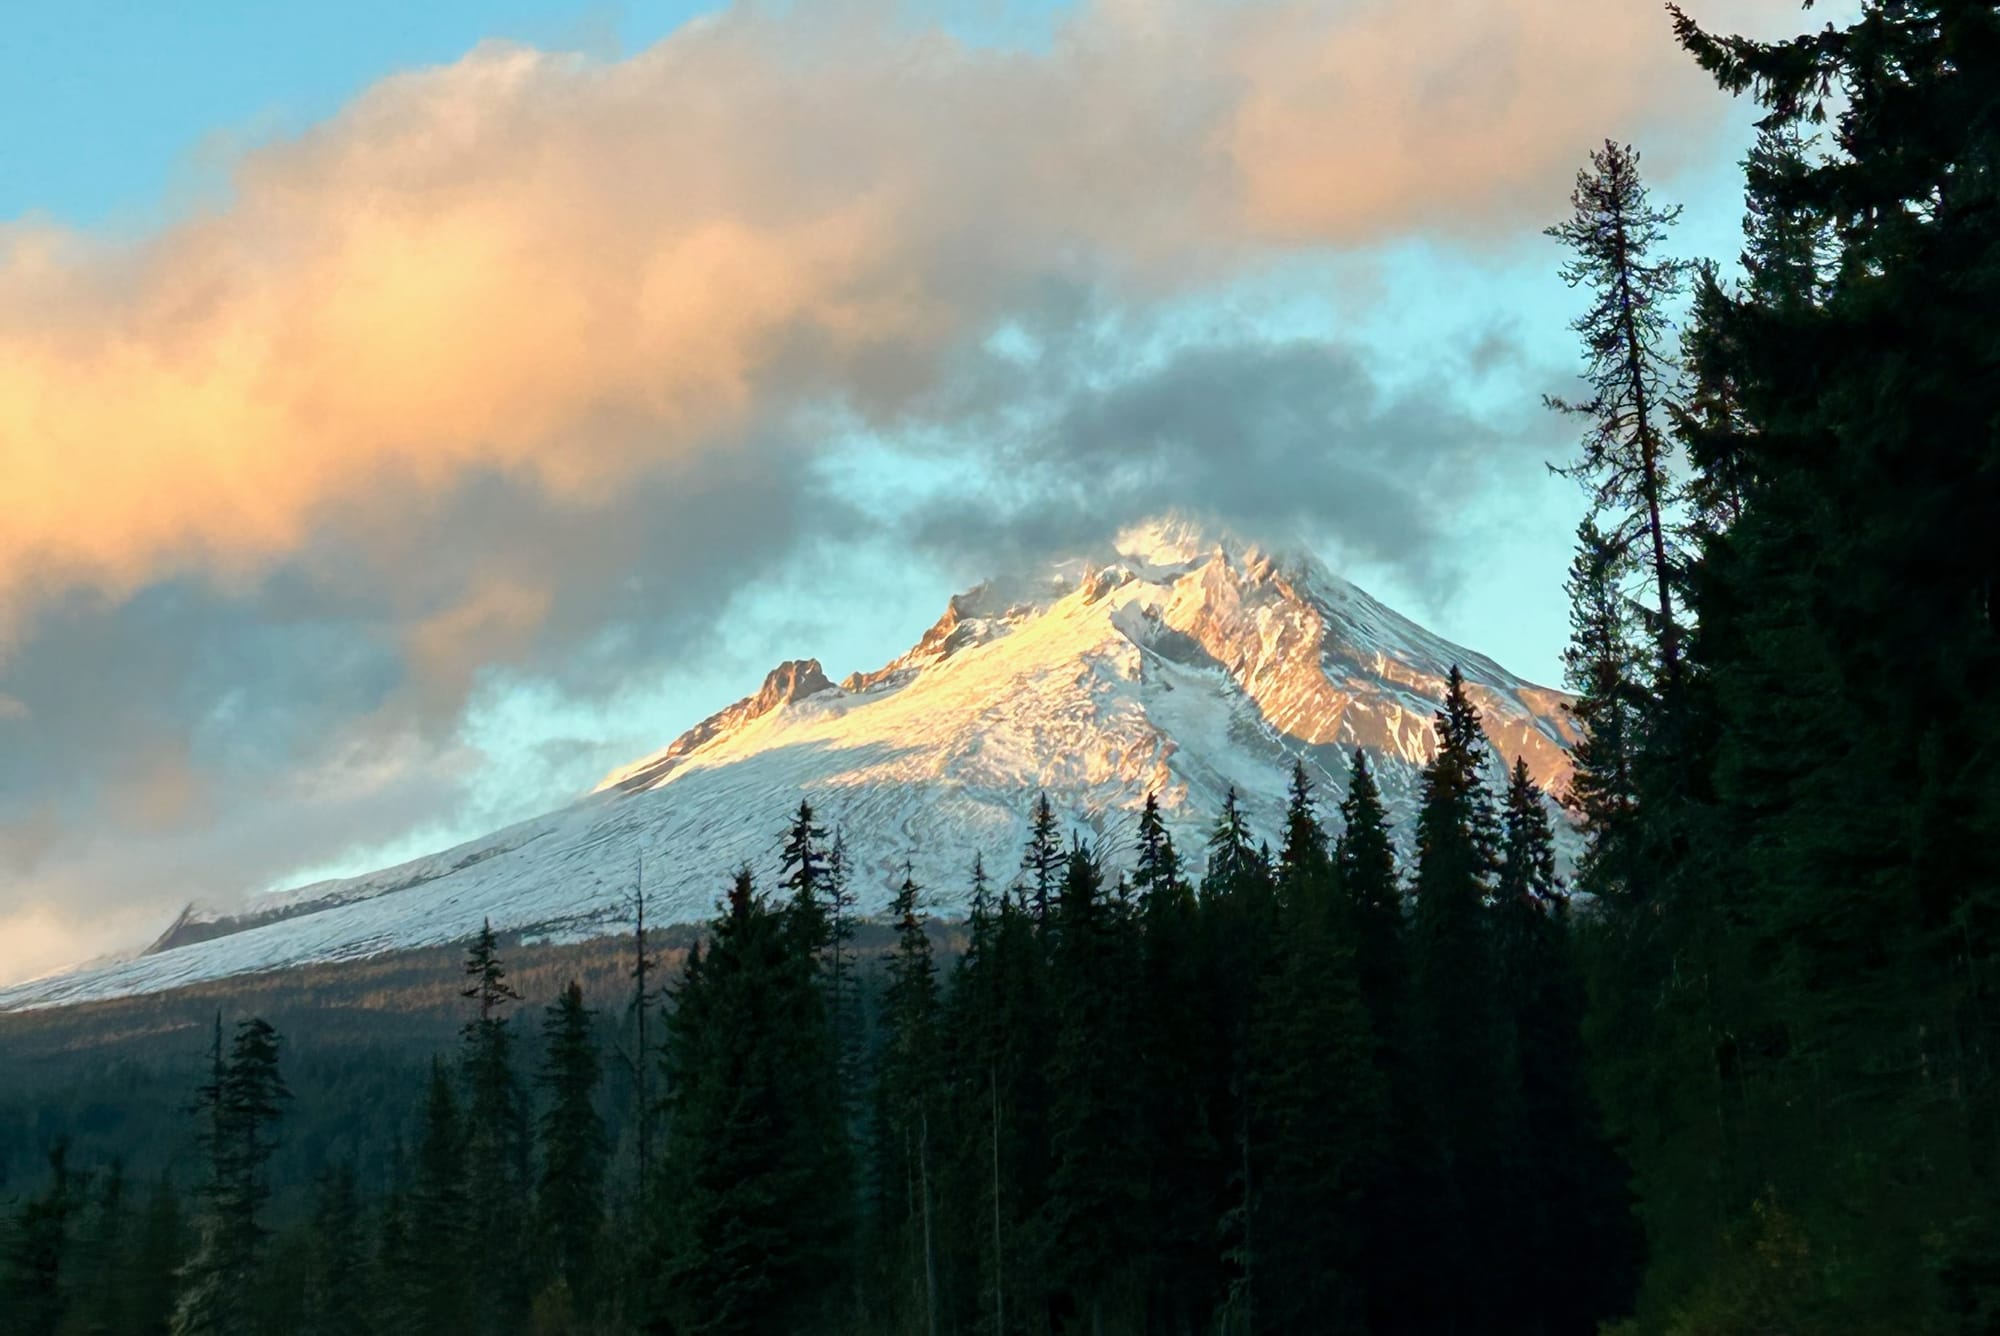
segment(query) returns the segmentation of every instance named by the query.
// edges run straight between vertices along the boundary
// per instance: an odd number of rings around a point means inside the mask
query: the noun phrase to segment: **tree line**
[[[433,1068],[415,1138],[385,1184],[328,1174],[307,1223],[267,1234],[260,1171],[285,1105],[274,1036],[251,1021],[215,1044],[199,1097],[202,1181],[133,1193],[113,1168],[82,1175],[56,1146],[43,1187],[12,1211],[0,1265],[0,1321],[19,1331],[430,1330],[1089,1332],[1983,1333],[2000,1328],[2000,1004],[1992,986],[2000,913],[2000,323],[2000,7],[1980,0],[1863,0],[1857,19],[1774,44],[1712,34],[1673,7],[1676,37],[1723,89],[1762,108],[1745,174],[1745,245],[1736,272],[1671,254],[1676,211],[1654,202],[1632,147],[1608,141],[1581,172],[1558,240],[1579,293],[1585,394],[1553,403],[1583,428],[1570,473],[1590,497],[1569,581],[1576,776],[1564,798],[1587,843],[1568,892],[1558,883],[1547,814],[1519,766],[1501,784],[1456,674],[1441,703],[1405,868],[1361,756],[1332,821],[1301,770],[1275,852],[1226,804],[1193,876],[1150,801],[1131,851],[1068,844],[1043,801],[1018,872],[999,887],[973,862],[963,950],[939,956],[914,879],[905,877],[887,957],[859,959],[841,852],[802,805],[768,889],[744,868],[666,997],[634,980],[637,1016],[660,1004],[643,1057],[636,1163],[604,1155],[596,1050],[579,995],[553,1004],[533,1101],[516,1078],[517,1009],[490,939],[475,947],[462,1052]]]
[[[1038,800],[1017,876],[998,887],[973,858],[963,951],[941,960],[921,887],[906,873],[893,903],[894,944],[861,960],[843,848],[801,801],[768,890],[742,867],[675,980],[656,992],[643,930],[634,939],[630,1034],[654,1011],[653,1045],[607,1056],[576,984],[542,1009],[539,1066],[518,1071],[520,1005],[490,929],[473,942],[464,964],[467,1016],[457,1053],[436,1060],[388,1182],[366,1185],[342,1165],[321,1176],[306,1217],[280,1236],[265,1228],[265,1167],[288,1102],[273,1030],[255,1017],[215,1036],[193,1107],[204,1171],[183,1200],[164,1182],[136,1209],[115,1169],[79,1178],[56,1147],[49,1184],[17,1212],[4,1257],[9,1331],[412,1331],[909,1332],[1485,1330],[1587,1331],[1626,1301],[1638,1263],[1621,1174],[1591,1112],[1580,1038],[1582,986],[1544,798],[1521,766],[1497,786],[1474,706],[1455,672],[1440,711],[1409,887],[1366,758],[1357,752],[1331,833],[1305,766],[1296,767],[1279,849],[1255,839],[1232,792],[1193,878],[1150,797],[1123,873]],[[600,1106],[606,1060],[644,1063],[636,1154],[614,1163]],[[1438,1286],[1441,1268],[1479,1282]]]
[[[1762,111],[1745,170],[1744,246],[1736,274],[1670,254],[1677,211],[1652,201],[1632,148],[1608,142],[1579,177],[1571,217],[1552,232],[1570,254],[1563,276],[1590,299],[1579,321],[1589,396],[1557,406],[1581,419],[1584,449],[1568,468],[1592,499],[1571,577],[1574,637],[1568,660],[1583,735],[1573,796],[1589,845],[1576,880],[1595,905],[1586,951],[1593,1081],[1632,1168],[1649,1254],[1636,1331],[1984,1332],[2000,1329],[2000,1125],[1993,959],[2000,926],[2000,714],[1994,710],[2000,603],[2000,199],[2000,10],[1988,0],[1868,0],[1856,20],[1773,44],[1713,34],[1670,5],[1678,40],[1726,92],[1750,96]]]

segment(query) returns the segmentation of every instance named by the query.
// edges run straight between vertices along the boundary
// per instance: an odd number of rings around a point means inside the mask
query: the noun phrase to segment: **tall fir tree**
[[[1506,1241],[1525,1323],[1540,1332],[1586,1336],[1631,1310],[1641,1246],[1631,1211],[1629,1172],[1607,1141],[1588,1082],[1581,1024],[1585,1003],[1582,974],[1569,938],[1570,903],[1559,880],[1554,834],[1542,792],[1518,757],[1510,776],[1502,817],[1501,858],[1495,881],[1495,971],[1507,1033],[1504,1041],[1515,1065],[1523,1123],[1511,1159],[1514,1209]]]
[[[836,1089],[836,1061],[822,993],[792,916],[812,909],[775,909],[758,894],[748,868],[738,871],[704,948],[690,951],[675,997],[665,1059],[670,1106],[657,1279],[649,1325],[655,1331],[718,1333],[836,1330],[847,1310],[853,1168]]]
[[[487,920],[469,950],[462,970],[467,981],[460,996],[475,1003],[475,1012],[462,1029],[460,1066],[465,1092],[463,1122],[471,1311],[478,1326],[491,1330],[512,1321],[525,1310],[528,1297],[523,1230],[527,1214],[520,1208],[527,1198],[529,1145],[526,1103],[514,1070],[514,1032],[506,1008],[519,1001],[519,994],[508,982],[491,924]]]
[[[325,1170],[316,1181],[308,1239],[308,1253],[303,1302],[307,1332],[328,1336],[369,1330],[371,1305],[365,1255],[365,1230],[360,1189],[352,1165],[340,1164]]]
[[[1549,406],[1587,422],[1580,459],[1559,471],[1583,481],[1591,498],[1592,518],[1609,518],[1608,536],[1619,546],[1643,548],[1651,594],[1657,680],[1670,684],[1678,679],[1682,630],[1675,611],[1676,561],[1671,505],[1676,487],[1669,470],[1671,407],[1679,373],[1670,352],[1671,306],[1685,282],[1686,264],[1656,253],[1681,210],[1654,206],[1639,171],[1640,156],[1633,148],[1607,140],[1577,177],[1570,218],[1547,232],[1572,253],[1560,274],[1568,285],[1588,289],[1592,305],[1572,325],[1584,344],[1584,375],[1593,397],[1580,403],[1550,397]]]
[[[239,1022],[226,1058],[217,1065],[212,1054],[211,1079],[199,1096],[206,1109],[209,1180],[203,1184],[197,1243],[185,1266],[171,1329],[179,1336],[230,1336],[253,1329],[252,1292],[259,1256],[267,1234],[261,1215],[270,1194],[267,1166],[275,1147],[274,1127],[290,1094],[279,1071],[279,1035],[262,1017]]]
[[[1131,1131],[1140,1096],[1139,1072],[1132,1041],[1137,955],[1132,923],[1118,899],[1106,893],[1102,868],[1093,852],[1074,841],[1053,914],[1054,931],[1048,978],[1056,1026],[1049,1058],[1051,1167],[1048,1202],[1050,1240],[1057,1284],[1055,1315],[1090,1333],[1129,1328],[1143,1313],[1139,1265],[1147,1233],[1142,1160]]]
[[[1252,1286],[1245,1297],[1251,1330],[1365,1331],[1365,1192],[1379,1178],[1387,1109],[1387,1086],[1377,1067],[1375,1041],[1335,880],[1335,865],[1316,811],[1314,791],[1303,765],[1295,762],[1278,878],[1275,969],[1257,999],[1250,1078],[1254,1195],[1250,1225]]]
[[[1066,859],[1061,840],[1059,823],[1046,791],[1039,793],[1031,810],[1029,839],[1022,858],[1020,888],[1023,903],[1031,914],[1033,923],[1039,928],[1048,922],[1052,905],[1065,875]]]
[[[0,1315],[0,1329],[12,1336],[54,1336],[61,1329],[69,1299],[66,1269],[70,1264],[74,1218],[78,1211],[80,1190],[70,1171],[68,1141],[59,1138],[48,1152],[49,1181],[46,1187],[23,1205],[0,1258],[0,1297],[7,1301]]]
[[[1425,1319],[1443,1329],[1463,1329],[1482,1320],[1511,1320],[1512,1281],[1491,1241],[1503,1237],[1509,1208],[1503,1162],[1507,1137],[1518,1130],[1510,1108],[1515,1092],[1497,990],[1489,902],[1498,861],[1497,820],[1484,772],[1488,755],[1480,717],[1455,666],[1435,719],[1436,751],[1423,772],[1411,944],[1412,965],[1411,1024],[1415,1036],[1416,1086],[1430,1144],[1429,1226],[1435,1263],[1460,1280],[1451,1290],[1430,1296],[1436,1307]]]
[[[394,1271],[387,1279],[389,1289],[400,1301],[394,1314],[399,1330],[412,1333],[439,1330],[463,1321],[470,1304],[471,1253],[476,1244],[469,1208],[466,1134],[461,1108],[444,1063],[433,1060],[424,1106],[407,1206],[394,1223],[401,1225],[402,1254],[392,1252],[384,1259]],[[388,1221],[383,1236],[389,1238]]]
[[[540,1160],[535,1199],[535,1236],[547,1260],[547,1284],[560,1287],[572,1310],[587,1314],[594,1306],[605,1227],[604,1181],[608,1149],[605,1127],[595,1102],[603,1073],[594,1028],[595,1014],[585,1003],[581,985],[572,979],[543,1014],[544,1060],[537,1080],[547,1099],[538,1123]]]
[[[940,1234],[937,1201],[941,1172],[937,1148],[944,1134],[944,1077],[937,973],[914,873],[908,865],[891,906],[897,944],[887,963],[887,981],[882,1000],[884,1039],[877,1072],[877,1115],[875,1121],[878,1266],[892,1311],[875,1315],[879,1323],[935,1336],[943,1317],[939,1273]]]
[[[1214,985],[1199,906],[1154,794],[1149,792],[1137,827],[1133,877],[1140,936],[1139,1014],[1134,1033],[1141,1069],[1144,1146],[1149,1159],[1147,1329],[1189,1336],[1206,1325],[1221,1280],[1213,1233],[1224,1163],[1208,1104],[1214,1074],[1223,1059],[1210,999]]]

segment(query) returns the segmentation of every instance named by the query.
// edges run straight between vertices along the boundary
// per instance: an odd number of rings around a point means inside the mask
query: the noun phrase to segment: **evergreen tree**
[[[538,1082],[549,1100],[539,1120],[540,1171],[536,1190],[536,1236],[547,1255],[551,1283],[562,1287],[574,1307],[587,1310],[591,1304],[605,1222],[604,1182],[607,1148],[604,1124],[594,1105],[602,1070],[593,1028],[594,1012],[586,1006],[581,986],[573,979],[543,1014],[544,1059]]]
[[[1232,1329],[1255,1327],[1254,1226],[1258,1154],[1252,1073],[1255,1066],[1253,1020],[1260,994],[1275,970],[1276,900],[1268,857],[1256,847],[1233,786],[1227,792],[1207,845],[1207,870],[1201,888],[1202,917],[1213,967],[1214,1004],[1223,1059],[1213,1073],[1207,1102],[1216,1139],[1226,1150],[1227,1176],[1220,1216],[1230,1298],[1223,1322]]]
[[[1363,1331],[1366,1312],[1363,1284],[1364,1193],[1379,1177],[1387,1099],[1367,1007],[1361,992],[1325,836],[1315,811],[1313,789],[1302,765],[1295,763],[1278,879],[1277,968],[1258,998],[1250,1079],[1254,1194],[1250,1226],[1250,1267],[1254,1280],[1245,1297],[1253,1330]]]
[[[1132,1135],[1141,1092],[1131,1040],[1137,957],[1131,923],[1117,900],[1105,894],[1102,870],[1092,852],[1076,841],[1072,846],[1054,915],[1055,930],[1049,976],[1056,1026],[1049,1062],[1050,1122],[1049,1238],[1059,1291],[1059,1312],[1073,1312],[1082,1328],[1101,1333],[1107,1320],[1123,1330],[1139,1315],[1138,1266],[1147,1233],[1142,1161]]]
[[[1038,794],[1031,813],[1029,839],[1021,861],[1021,892],[1034,924],[1039,928],[1048,922],[1051,907],[1065,873],[1066,859],[1061,841],[1058,821],[1046,791]]]
[[[946,1285],[962,1297],[953,1312],[982,1332],[1033,1332],[1047,1323],[1049,1253],[1044,1209],[1049,1175],[1047,1074],[1043,1068],[1052,1020],[1047,958],[1027,895],[983,896],[984,872],[975,859],[975,914],[967,952],[957,964],[947,1004],[948,1064],[953,1106],[952,1237],[964,1247],[959,1283]]]
[[[1217,1204],[1224,1170],[1207,1099],[1223,1057],[1209,1001],[1214,986],[1198,906],[1154,794],[1149,793],[1138,824],[1133,877],[1141,936],[1140,1014],[1134,1032],[1141,1072],[1149,1222],[1148,1330],[1190,1334],[1206,1325],[1220,1282],[1214,1235]]]
[[[1590,290],[1592,306],[1571,326],[1584,340],[1585,377],[1594,397],[1579,403],[1550,398],[1549,406],[1588,421],[1580,460],[1560,471],[1583,481],[1591,494],[1593,518],[1610,516],[1609,538],[1620,550],[1636,543],[1645,547],[1656,615],[1653,627],[1659,680],[1670,683],[1678,678],[1681,630],[1674,611],[1675,557],[1669,506],[1675,489],[1668,467],[1672,391],[1678,372],[1667,352],[1671,304],[1683,285],[1686,265],[1654,255],[1681,210],[1654,206],[1639,173],[1639,153],[1608,140],[1577,178],[1571,218],[1546,233],[1570,249],[1573,258],[1560,270],[1565,283]]]
[[[1573,750],[1573,774],[1567,803],[1582,820],[1595,854],[1607,855],[1613,839],[1627,827],[1636,801],[1636,754],[1640,744],[1640,717],[1645,698],[1637,679],[1624,579],[1629,562],[1624,548],[1587,519],[1579,528],[1577,549],[1566,588],[1571,602],[1571,642],[1564,652],[1565,680],[1577,698],[1568,708],[1582,734]]]
[[[68,1143],[60,1138],[49,1151],[49,1185],[22,1207],[5,1250],[4,1269],[0,1271],[0,1298],[7,1300],[0,1312],[0,1329],[12,1336],[52,1336],[61,1329],[69,1298],[66,1271],[71,1253],[73,1221],[78,1209],[79,1188],[68,1169]]]
[[[652,1329],[709,1333],[824,1330],[836,1326],[847,1284],[846,1205],[853,1200],[851,1161],[835,1088],[835,1059],[822,996],[792,916],[812,909],[775,910],[757,894],[748,868],[738,872],[704,950],[690,950],[669,1024],[665,1074],[670,1107],[660,1260]]]
[[[896,926],[896,947],[887,964],[888,980],[883,999],[884,1046],[878,1069],[877,1163],[877,1217],[883,1248],[882,1268],[908,1329],[936,1333],[941,1322],[936,1197],[939,1174],[934,1136],[941,1136],[943,1079],[937,976],[925,919],[919,908],[920,891],[908,866],[890,910]]]
[[[137,1229],[133,1254],[126,1267],[122,1311],[125,1316],[120,1329],[136,1336],[161,1336],[168,1331],[174,1308],[178,1275],[185,1261],[185,1224],[178,1195],[170,1178],[163,1175],[153,1183]]]
[[[131,1306],[137,1241],[133,1236],[133,1221],[126,1195],[126,1179],[122,1164],[116,1160],[90,1183],[83,1223],[76,1239],[69,1269],[77,1278],[65,1330],[73,1332],[123,1336],[141,1321]]]
[[[335,1336],[369,1329],[370,1304],[366,1275],[363,1212],[357,1181],[352,1166],[341,1164],[322,1173],[316,1185],[309,1234],[308,1266],[303,1299],[308,1331]]]
[[[1496,973],[1521,1091],[1524,1134],[1515,1150],[1516,1188],[1507,1245],[1516,1281],[1536,1330],[1589,1336],[1607,1319],[1630,1311],[1639,1252],[1625,1168],[1604,1137],[1586,1076],[1581,1021],[1585,999],[1580,971],[1568,940],[1569,903],[1557,877],[1554,839],[1542,793],[1517,757],[1504,805],[1502,851],[1495,892]]]
[[[507,979],[489,920],[469,950],[462,970],[467,981],[460,995],[476,1003],[476,1014],[463,1026],[460,1065],[466,1096],[462,1121],[469,1280],[471,1310],[479,1327],[492,1330],[510,1321],[526,1308],[526,1271],[521,1232],[527,1185],[527,1112],[513,1068],[513,1031],[503,1009],[520,998]]]
[[[826,830],[818,824],[809,801],[802,799],[781,847],[781,889],[790,892],[788,921],[798,932],[797,948],[804,956],[817,957],[832,941],[832,928],[828,901],[829,853],[825,846]]]
[[[1461,1278],[1451,1292],[1432,1296],[1441,1307],[1429,1320],[1444,1328],[1516,1317],[1505,1304],[1514,1294],[1503,1255],[1488,1242],[1504,1239],[1509,1207],[1503,1164],[1507,1137],[1519,1130],[1511,1103],[1516,1095],[1498,1000],[1488,901],[1498,864],[1496,817],[1484,776],[1487,752],[1478,714],[1455,667],[1435,720],[1436,752],[1423,772],[1412,932],[1412,1033],[1418,1036],[1416,1084],[1431,1144],[1433,1258],[1447,1273]]]
[[[266,1168],[275,1146],[271,1133],[289,1094],[279,1070],[279,1035],[264,1019],[252,1018],[239,1023],[226,1060],[217,1069],[212,1056],[211,1079],[199,1097],[208,1116],[209,1181],[204,1184],[197,1245],[185,1265],[172,1327],[177,1336],[229,1336],[252,1329],[250,1302],[258,1257],[267,1234],[260,1215],[270,1193]]]
[[[466,1133],[460,1107],[443,1062],[433,1061],[408,1201],[396,1222],[402,1227],[402,1253],[391,1253],[387,1260],[402,1273],[392,1278],[394,1288],[407,1297],[401,1316],[409,1323],[402,1330],[416,1332],[442,1330],[462,1321],[468,1310],[474,1223],[469,1210]],[[385,1221],[385,1252],[389,1223]]]

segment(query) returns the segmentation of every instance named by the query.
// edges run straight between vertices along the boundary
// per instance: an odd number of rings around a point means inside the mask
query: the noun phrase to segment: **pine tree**
[[[178,1197],[171,1179],[164,1175],[154,1181],[138,1226],[133,1255],[126,1270],[123,1330],[138,1336],[161,1336],[168,1331],[173,1313],[177,1278],[185,1260],[185,1224]]]
[[[402,1253],[390,1252],[388,1261],[401,1272],[392,1279],[392,1287],[404,1297],[399,1316],[409,1324],[401,1329],[410,1332],[440,1331],[462,1321],[470,1300],[468,1289],[474,1243],[469,1208],[466,1135],[459,1104],[443,1062],[433,1060],[407,1206],[395,1223],[402,1225]]]
[[[892,1295],[904,1296],[897,1308],[919,1318],[904,1325],[935,1334],[941,1324],[936,1197],[939,1175],[935,1136],[942,1135],[943,1075],[936,968],[912,870],[907,866],[891,908],[897,936],[883,999],[884,1046],[878,1069],[877,1163],[877,1218],[886,1254],[882,1261]]]
[[[1049,1062],[1051,1167],[1048,1211],[1059,1298],[1085,1329],[1100,1333],[1107,1321],[1124,1330],[1138,1313],[1138,1266],[1146,1234],[1143,1164],[1132,1136],[1131,1120],[1140,1096],[1139,1074],[1131,1042],[1137,959],[1132,925],[1117,900],[1105,894],[1102,871],[1094,854],[1077,841],[1072,846],[1056,906],[1049,978],[1056,1025]]]
[[[199,1095],[209,1125],[206,1134],[210,1179],[204,1185],[197,1246],[185,1265],[172,1327],[177,1336],[228,1336],[251,1329],[251,1282],[266,1233],[260,1217],[270,1193],[266,1168],[275,1146],[271,1131],[289,1094],[279,1070],[279,1036],[266,1021],[254,1017],[238,1024],[226,1061],[211,1060],[211,1078]]]
[[[59,1138],[48,1153],[50,1179],[47,1188],[23,1205],[0,1263],[0,1297],[6,1301],[0,1320],[9,1336],[51,1336],[60,1330],[68,1304],[66,1268],[70,1265],[73,1221],[78,1209],[79,1188],[68,1169],[68,1141]]]
[[[1198,906],[1154,794],[1149,793],[1137,827],[1133,880],[1141,935],[1140,1013],[1134,1032],[1141,1072],[1149,1222],[1148,1330],[1190,1333],[1206,1325],[1220,1282],[1214,1238],[1216,1202],[1224,1172],[1208,1101],[1216,1070],[1223,1060],[1209,1000],[1214,984]]]
[[[126,1179],[122,1163],[115,1160],[90,1183],[82,1219],[67,1268],[75,1278],[69,1315],[64,1325],[66,1331],[121,1336],[141,1321],[131,1307],[137,1239],[133,1237],[133,1220],[126,1193]]]
[[[1255,1171],[1260,1158],[1253,1075],[1256,1063],[1253,1023],[1259,996],[1275,972],[1276,897],[1268,857],[1256,847],[1233,786],[1229,788],[1209,838],[1200,904],[1213,967],[1214,1007],[1224,1059],[1213,1074],[1208,1103],[1217,1141],[1226,1148],[1227,1177],[1220,1229],[1228,1262],[1229,1307],[1223,1322],[1233,1329],[1255,1329],[1255,1203],[1260,1184]]]
[[[954,1313],[983,1332],[1035,1331],[1047,1323],[1048,1250],[1045,1208],[1049,1172],[1047,1050],[1052,1023],[1047,958],[1027,894],[983,895],[984,871],[975,859],[975,899],[983,909],[973,920],[968,949],[957,965],[947,1002],[948,1057],[953,1107],[953,1238],[962,1242],[965,1255],[959,1283],[946,1287],[965,1297]]]
[[[309,1331],[332,1336],[368,1329],[370,1307],[365,1263],[363,1209],[353,1167],[342,1163],[322,1173],[316,1184],[309,1235],[308,1266],[304,1297]]]
[[[1588,519],[1579,527],[1577,551],[1566,588],[1571,602],[1571,642],[1564,652],[1565,680],[1577,698],[1568,708],[1582,734],[1572,751],[1573,773],[1567,804],[1581,818],[1594,855],[1611,855],[1614,841],[1626,831],[1636,802],[1636,754],[1641,744],[1640,722],[1645,696],[1637,680],[1624,578],[1629,562],[1623,548]]]
[[[1573,253],[1560,272],[1567,285],[1589,289],[1593,304],[1571,326],[1583,339],[1586,380],[1594,394],[1587,402],[1548,399],[1549,406],[1588,422],[1581,458],[1560,471],[1584,482],[1591,495],[1592,517],[1610,516],[1609,539],[1621,549],[1636,543],[1645,547],[1656,615],[1653,627],[1659,681],[1670,684],[1678,679],[1681,630],[1674,610],[1675,558],[1669,506],[1676,490],[1668,470],[1670,405],[1678,371],[1668,355],[1671,304],[1683,285],[1686,265],[1654,255],[1681,210],[1654,206],[1639,173],[1639,153],[1608,140],[1577,178],[1570,219],[1546,232]]]
[[[1253,1138],[1250,1266],[1255,1282],[1247,1295],[1254,1327],[1272,1330],[1362,1331],[1367,1311],[1363,1286],[1364,1193],[1378,1179],[1387,1107],[1386,1085],[1376,1066],[1376,1045],[1333,875],[1335,870],[1303,765],[1294,765],[1284,850],[1279,863],[1275,970],[1257,997],[1249,1082]]]
[[[1461,1279],[1451,1292],[1432,1296],[1443,1307],[1430,1319],[1444,1329],[1499,1312],[1512,1290],[1501,1259],[1486,1242],[1503,1236],[1508,1206],[1502,1161],[1515,1091],[1497,998],[1491,925],[1487,907],[1498,862],[1496,818],[1484,777],[1487,752],[1478,714],[1455,667],[1435,720],[1436,752],[1423,773],[1412,928],[1411,1033],[1418,1037],[1415,1059],[1421,1110],[1426,1119],[1434,1181],[1430,1227],[1436,1264]]]
[[[798,933],[797,949],[805,956],[815,958],[831,943],[831,925],[828,901],[829,855],[825,847],[826,831],[817,822],[809,801],[802,799],[781,847],[781,889],[790,892],[789,921]]]
[[[465,1201],[470,1227],[467,1236],[471,1310],[478,1325],[489,1330],[505,1324],[525,1309],[527,1296],[521,1230],[527,1186],[528,1135],[525,1103],[513,1070],[513,1031],[503,1008],[519,1000],[499,957],[495,935],[488,920],[469,950],[462,972],[468,981],[460,996],[476,1003],[476,1013],[462,1029],[460,1066],[466,1097],[463,1115]]]
[[[1581,975],[1567,939],[1569,903],[1557,876],[1554,838],[1541,791],[1517,757],[1504,806],[1502,852],[1495,893],[1496,976],[1521,1090],[1524,1132],[1515,1148],[1516,1188],[1506,1251],[1514,1261],[1514,1283],[1538,1330],[1589,1336],[1607,1319],[1630,1311],[1639,1247],[1630,1212],[1627,1172],[1604,1138],[1586,1078],[1581,1026],[1584,998]]]
[[[657,1282],[652,1329],[709,1333],[825,1330],[835,1325],[847,1290],[847,1203],[853,1202],[853,1171],[835,1087],[835,1056],[821,992],[791,916],[810,908],[777,910],[763,901],[747,868],[738,872],[704,950],[690,951],[668,1028],[666,1084],[670,1105]]]
[[[1059,824],[1046,791],[1039,793],[1031,813],[1029,839],[1021,861],[1021,893],[1035,925],[1040,928],[1048,922],[1051,907],[1064,875],[1066,860],[1060,837]]]
[[[582,987],[573,979],[543,1014],[544,1062],[537,1081],[549,1100],[539,1120],[540,1171],[536,1187],[536,1236],[547,1257],[551,1284],[562,1287],[573,1307],[587,1311],[591,1304],[605,1222],[604,1185],[607,1145],[604,1124],[594,1104],[602,1069],[593,1029],[595,1013],[585,1005]]]

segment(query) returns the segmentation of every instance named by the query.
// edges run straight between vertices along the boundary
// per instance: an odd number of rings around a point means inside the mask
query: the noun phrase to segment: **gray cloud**
[[[129,249],[33,226],[0,227],[0,419],[41,424],[0,456],[10,521],[0,538],[0,935],[0,981],[191,894],[219,896],[464,811],[466,705],[496,673],[596,700],[710,650],[719,614],[798,555],[875,534],[882,526],[967,570],[1100,536],[1110,524],[1194,499],[1247,527],[1311,527],[1424,583],[1449,581],[1448,514],[1521,444],[1435,383],[1386,391],[1351,347],[1225,334],[1190,343],[1152,303],[1216,288],[1268,257],[1418,234],[1476,243],[1471,230],[1540,218],[1590,137],[1685,116],[1704,82],[1673,53],[1651,3],[1450,5],[1455,23],[1379,5],[1277,1],[1225,7],[1088,5],[1044,53],[977,51],[809,6],[787,19],[743,8],[613,65],[500,47],[382,82],[327,125],[238,163],[227,204]],[[915,471],[959,470],[961,488],[909,485],[909,502],[881,507],[839,437],[858,425]],[[1503,337],[1466,354],[1475,371],[1506,366]],[[990,346],[1001,329],[1018,329],[1034,356]]]

